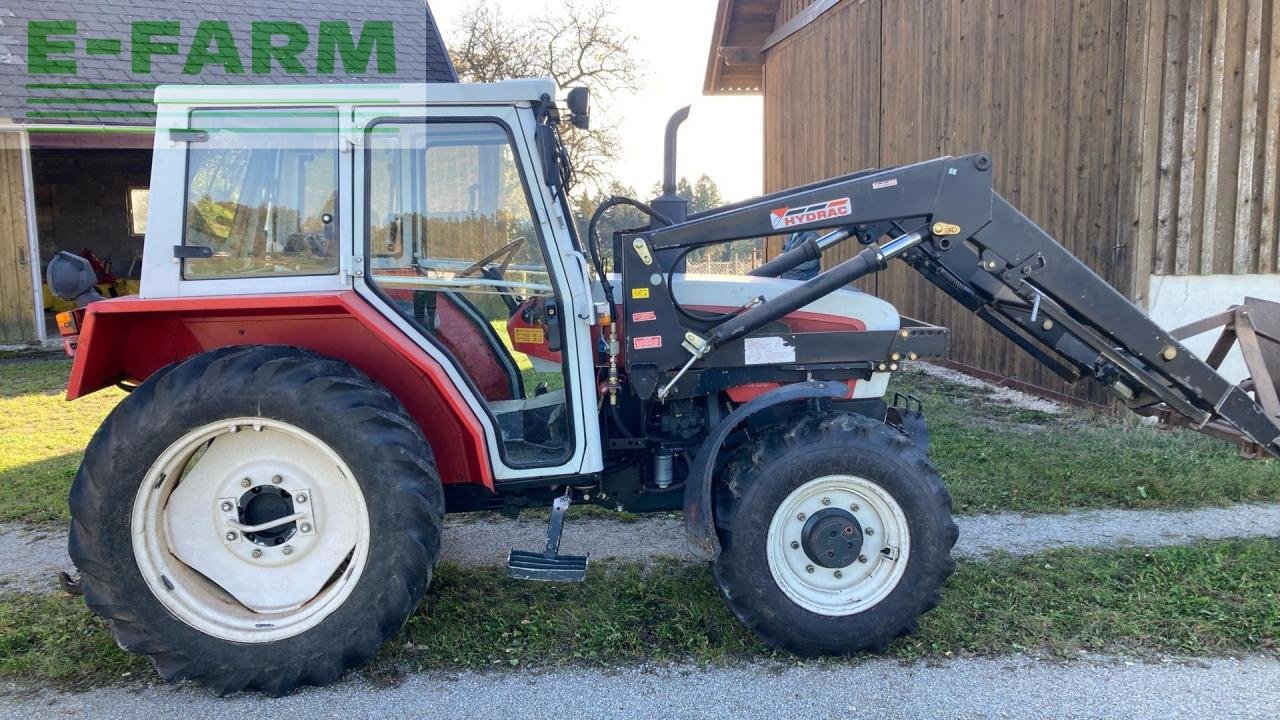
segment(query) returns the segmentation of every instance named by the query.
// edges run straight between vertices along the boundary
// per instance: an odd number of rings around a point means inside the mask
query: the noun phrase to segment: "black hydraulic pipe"
[[[713,330],[709,338],[712,345],[719,345],[752,332],[864,276],[880,270],[882,264],[879,258],[879,248],[868,247],[855,256],[816,276],[808,282],[798,285],[766,302],[755,306],[723,323]]]
[[[747,273],[747,275],[759,277],[778,277],[783,273],[796,267],[805,262],[820,258],[822,253],[815,238],[809,238],[800,245],[777,256],[773,259]]]
[[[853,233],[847,228],[840,228],[817,238],[811,238],[795,248],[779,255],[773,259],[747,273],[751,276],[762,277],[777,277],[805,262],[820,258],[825,250],[839,244],[850,237]]]
[[[707,339],[713,347],[750,333],[835,291],[860,278],[883,269],[888,260],[920,243],[924,237],[923,231],[917,230],[894,239],[881,247],[870,246],[851,258],[765,302],[750,308],[714,328]]]

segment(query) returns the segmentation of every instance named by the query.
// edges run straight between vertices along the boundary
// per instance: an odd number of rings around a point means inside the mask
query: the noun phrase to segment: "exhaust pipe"
[[[672,225],[684,222],[688,215],[688,199],[676,194],[676,178],[677,136],[679,127],[689,116],[691,106],[685,106],[676,111],[669,119],[666,126],[664,142],[664,157],[663,194],[651,201],[650,205],[658,212],[670,220]],[[655,218],[652,226],[656,229],[667,225],[663,222]]]

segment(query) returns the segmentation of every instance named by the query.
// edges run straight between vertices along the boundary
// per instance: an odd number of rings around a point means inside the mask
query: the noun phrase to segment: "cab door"
[[[585,264],[569,240],[568,223],[543,182],[531,154],[534,121],[531,110],[513,106],[400,108],[360,108],[356,112],[353,177],[364,207],[355,207],[355,249],[364,271],[355,278],[358,290],[450,370],[486,426],[495,478],[500,480],[591,472],[601,467],[589,320],[587,301]]]

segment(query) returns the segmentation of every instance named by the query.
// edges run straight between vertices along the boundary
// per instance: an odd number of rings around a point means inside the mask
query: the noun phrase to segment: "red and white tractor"
[[[1229,385],[991,190],[991,158],[981,154],[858,173],[694,215],[670,192],[651,206],[621,197],[604,203],[580,238],[565,198],[573,169],[558,138],[561,124],[587,125],[586,93],[573,90],[563,104],[548,80],[479,85],[161,88],[140,297],[92,298],[92,271],[71,255],[50,264],[50,285],[82,306],[60,322],[74,356],[69,400],[116,384],[131,391],[94,434],[72,488],[70,549],[88,607],[108,620],[122,647],[149,656],[165,678],[194,678],[224,693],[250,687],[278,695],[300,684],[324,684],[370,659],[419,606],[438,559],[445,512],[552,507],[546,548],[510,553],[512,576],[548,580],[581,580],[588,560],[557,553],[564,513],[574,501],[634,512],[684,510],[691,547],[712,563],[726,603],[766,644],[805,655],[883,648],[939,602],[957,534],[948,494],[928,456],[928,437],[918,400],[885,396],[888,377],[904,362],[946,353],[947,330],[901,317],[891,305],[848,284],[899,257],[1067,378],[1091,377],[1111,387],[1136,411],[1177,417],[1280,455],[1280,427],[1258,388]],[[686,254],[701,246],[798,230],[827,230],[743,277],[684,273]],[[850,238],[866,249],[806,281],[779,276]],[[601,214],[624,202],[645,212],[649,224],[602,240],[595,230]]]

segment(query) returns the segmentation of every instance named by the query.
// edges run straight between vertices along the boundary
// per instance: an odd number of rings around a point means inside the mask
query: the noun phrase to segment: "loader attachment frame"
[[[1234,386],[1193,353],[992,189],[991,157],[975,154],[857,173],[689,217],[688,221],[620,238],[614,248],[626,290],[623,300],[627,318],[634,311],[655,312],[675,320],[664,325],[660,341],[651,335],[636,344],[631,325],[627,326],[627,369],[637,378],[652,377],[655,387],[670,387],[687,371],[711,360],[715,353],[803,305],[878,270],[896,256],[1068,382],[1089,376],[1111,388],[1136,413],[1177,419],[1180,424],[1228,438],[1280,458],[1280,418],[1263,397],[1250,397],[1259,384]],[[869,245],[862,252],[785,293],[713,321],[680,313],[669,291],[658,291],[682,251],[712,244],[791,231],[839,229]],[[784,272],[788,263],[773,261],[770,272]],[[884,245],[873,244],[884,235],[894,238]],[[891,358],[865,358],[882,364]]]

